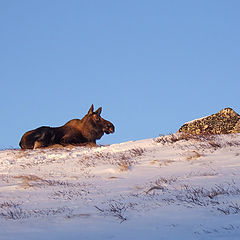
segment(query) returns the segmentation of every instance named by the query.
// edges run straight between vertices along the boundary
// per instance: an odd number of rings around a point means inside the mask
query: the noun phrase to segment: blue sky
[[[200,1],[126,0],[117,1],[107,0],[95,1],[67,0],[43,0],[39,1],[23,0],[0,0],[0,7],[0,92],[1,127],[0,148],[17,147],[23,132],[45,125],[59,126],[74,118],[82,118],[92,104],[97,108],[103,106],[102,116],[115,124],[116,132],[112,135],[106,135],[98,142],[102,144],[114,143],[155,137],[161,134],[176,132],[184,122],[214,113],[225,107],[231,107],[239,113],[240,61],[240,1],[204,0]]]

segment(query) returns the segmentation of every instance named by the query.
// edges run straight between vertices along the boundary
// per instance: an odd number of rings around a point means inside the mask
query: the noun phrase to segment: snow
[[[240,239],[240,233],[240,134],[233,134],[195,139],[182,139],[177,135],[164,136],[154,139],[150,139],[129,142],[96,148],[85,148],[81,147],[58,149],[14,150],[0,150],[0,239],[104,239],[180,239],[212,239]]]

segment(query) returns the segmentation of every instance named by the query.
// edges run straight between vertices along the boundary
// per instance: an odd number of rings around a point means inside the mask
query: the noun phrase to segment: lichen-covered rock
[[[233,130],[235,131],[233,132],[240,133],[240,121],[239,119],[235,126]]]
[[[233,109],[229,108],[225,108],[217,113],[206,117],[189,122],[184,124],[178,131],[179,132],[183,132],[191,134],[195,134],[199,135],[204,134],[225,134],[236,133],[240,133],[240,115],[236,113]]]

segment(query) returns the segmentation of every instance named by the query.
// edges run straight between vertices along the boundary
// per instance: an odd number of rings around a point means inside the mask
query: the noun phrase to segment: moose
[[[105,133],[107,134],[114,133],[115,129],[114,125],[110,122],[104,119],[100,116],[102,109],[100,106],[94,113],[94,107],[92,104],[87,114],[81,119],[74,119],[69,121],[64,125],[60,127],[55,127],[43,126],[33,130],[27,132],[23,135],[19,144],[22,149],[33,149],[46,147],[57,146],[66,146],[70,145],[77,146],[83,146],[85,145],[96,146],[96,140],[100,139]]]

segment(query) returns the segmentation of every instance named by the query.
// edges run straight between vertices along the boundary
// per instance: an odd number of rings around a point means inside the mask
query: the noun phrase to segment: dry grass
[[[132,166],[130,161],[123,161],[119,163],[119,170],[122,172],[127,171],[131,169],[131,165]]]
[[[165,167],[170,165],[174,163],[176,161],[173,160],[168,159],[164,160],[154,160],[150,162],[148,162],[152,165],[158,165],[160,167]]]
[[[187,148],[194,145],[195,148],[199,150],[209,149],[214,151],[221,148],[226,147],[240,147],[240,142],[239,138],[235,137],[236,135],[233,134],[229,135],[230,140],[228,141],[222,141],[221,137],[226,135],[215,135],[209,134],[197,135],[186,133],[174,133],[176,134],[172,134],[158,137],[159,138],[154,139],[154,141],[163,145],[173,145],[181,141],[189,142],[191,143],[187,145],[182,148]]]
[[[66,214],[72,211],[67,207],[52,208],[40,209],[36,209],[24,210],[20,204],[10,204],[10,205],[4,208],[0,208],[0,216],[6,219],[16,220],[29,218],[34,217],[53,216],[55,216],[63,213]]]
[[[71,182],[67,181],[59,180],[44,179],[39,177],[35,175],[19,175],[17,176],[13,176],[14,179],[19,179],[22,181],[22,185],[24,188],[28,188],[35,187],[33,188],[40,187],[49,187],[47,186],[70,188],[85,188],[89,186],[83,182],[75,182],[77,181]]]
[[[114,200],[110,200],[108,203],[108,207],[104,209],[97,206],[94,207],[102,214],[106,216],[111,216],[115,217],[120,220],[120,224],[121,223],[127,220],[127,217],[125,215],[128,208],[130,208],[130,205],[119,201]]]
[[[162,178],[164,177],[158,179],[149,186],[142,194],[136,197],[142,197],[144,201],[144,192],[149,198],[146,200],[152,199],[152,203],[156,202],[155,205],[159,207],[163,207],[163,204],[172,205],[180,205],[186,207],[203,207],[208,208],[215,211],[220,212],[226,215],[233,214],[240,214],[240,205],[238,199],[240,195],[240,188],[238,184],[234,181],[227,183],[221,184],[217,184],[209,188],[201,186],[193,186],[188,183],[180,184],[181,179],[173,177],[171,178]],[[236,201],[233,200],[236,199]]]
[[[35,175],[21,175],[13,177],[16,179],[20,179],[22,180],[22,184],[23,188],[27,188],[34,187],[38,186],[44,183],[44,184],[48,184],[47,181]]]
[[[191,160],[195,160],[201,157],[202,156],[199,152],[195,151],[187,151],[186,153],[185,151],[186,160],[191,161]]]
[[[6,201],[2,203],[0,203],[0,217],[2,217],[6,219],[15,220],[24,219],[34,217],[34,218],[38,217],[49,216],[53,216],[61,214],[68,214],[72,211],[67,207],[45,208],[46,209],[24,209],[23,204],[23,203],[16,202],[10,201]]]
[[[236,214],[240,213],[240,207],[239,203],[231,203],[226,207],[219,207],[216,209],[226,215],[232,214]]]
[[[121,152],[99,152],[91,153],[91,155],[87,154],[83,156],[82,155],[78,161],[78,163],[83,165],[86,167],[94,167],[99,163],[104,164],[108,164],[113,165],[119,167],[120,172],[121,171],[126,171],[130,169],[134,165],[138,163],[137,157],[141,157],[144,153],[146,149],[140,148],[135,148]]]
[[[154,190],[160,190],[162,191],[167,190],[168,185],[170,185],[176,182],[177,181],[177,177],[166,178],[162,177],[158,179],[152,184],[153,186],[149,188],[146,192],[146,194],[148,194]]]
[[[213,177],[219,175],[219,173],[218,173],[213,170],[208,170],[210,171],[202,171],[204,172],[199,171],[195,171],[191,172],[189,174],[188,173],[186,177],[188,178],[197,177]]]
[[[214,135],[196,135],[188,133],[177,133],[173,134],[161,136],[155,139],[155,142],[163,144],[171,144],[175,143],[179,141],[188,141],[192,140],[201,141],[209,141],[214,139],[215,138]]]
[[[57,200],[70,200],[80,198],[86,197],[89,193],[89,191],[84,189],[63,189],[61,190],[60,190],[53,192],[49,198]]]
[[[226,184],[222,184],[216,185],[212,187],[209,189],[202,187],[197,187],[186,185],[186,184],[181,186],[181,190],[180,191],[176,191],[175,196],[178,201],[186,203],[191,205],[208,206],[213,206],[224,205],[228,205],[228,201],[224,200],[222,202],[221,197],[225,196],[236,196],[240,195],[240,189],[238,185],[236,185],[234,181],[233,182]]]

